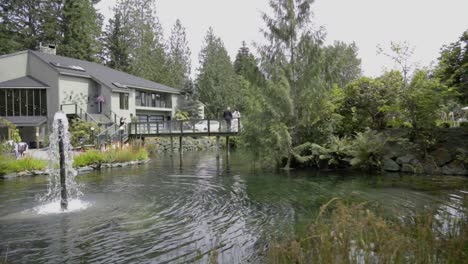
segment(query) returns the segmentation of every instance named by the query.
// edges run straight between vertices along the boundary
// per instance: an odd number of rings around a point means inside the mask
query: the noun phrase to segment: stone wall
[[[398,172],[424,174],[468,175],[468,128],[464,127],[450,128],[438,130],[437,134],[438,142],[425,153],[414,147],[405,148],[398,144],[389,144],[387,154],[384,158],[383,163],[383,170],[391,172]],[[389,135],[394,138],[402,137],[404,132],[395,130],[390,132]]]

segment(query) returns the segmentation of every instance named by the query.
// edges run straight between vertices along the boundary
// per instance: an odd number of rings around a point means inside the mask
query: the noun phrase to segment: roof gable
[[[22,77],[5,81],[0,83],[0,88],[48,88],[49,86],[30,76],[24,76]]]

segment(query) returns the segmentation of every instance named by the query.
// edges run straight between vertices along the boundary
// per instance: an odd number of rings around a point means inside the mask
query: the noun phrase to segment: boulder
[[[410,162],[415,159],[416,159],[414,155],[410,154],[407,154],[403,156],[397,158],[396,162],[401,165],[406,164],[412,163]]]
[[[468,168],[466,168],[463,162],[459,160],[456,160],[442,167],[442,173],[448,175],[468,175]]]
[[[19,177],[28,176],[33,175],[28,171],[20,171],[22,172],[18,172],[17,175]]]
[[[396,172],[400,171],[400,167],[396,162],[389,158],[385,158],[383,161],[383,170],[392,172]]]
[[[437,164],[432,156],[427,156],[423,163],[421,163],[424,173],[429,174],[439,174],[441,173],[441,169],[440,168]]]
[[[443,148],[438,148],[438,149],[430,153],[434,158],[436,163],[439,167],[443,166],[450,162],[452,159],[450,152],[447,149]]]
[[[89,166],[84,166],[86,167],[82,167],[78,168],[78,172],[83,172],[95,170],[93,168]]]
[[[401,171],[407,173],[414,173],[416,172],[415,168],[412,165],[408,164],[403,164],[401,168]]]

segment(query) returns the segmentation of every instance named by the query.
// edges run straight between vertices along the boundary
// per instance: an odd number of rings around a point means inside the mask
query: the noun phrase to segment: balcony
[[[136,91],[136,97],[135,105],[137,110],[149,110],[168,111],[172,111],[172,95],[163,93],[156,92],[140,91]]]

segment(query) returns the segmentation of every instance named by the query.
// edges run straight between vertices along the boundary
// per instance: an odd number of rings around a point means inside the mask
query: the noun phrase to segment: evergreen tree
[[[222,112],[227,106],[236,107],[240,100],[237,100],[238,95],[238,80],[228,54],[221,39],[214,35],[213,29],[210,27],[205,38],[205,42],[200,54],[200,64],[199,73],[196,80],[196,91],[199,96],[200,101],[204,103],[207,116],[212,118],[219,117]]]
[[[449,45],[443,47],[439,59],[439,64],[436,70],[436,76],[446,85],[457,89],[460,94],[459,99],[464,104],[468,104],[468,30],[462,34],[459,40]]]
[[[113,19],[110,19],[104,34],[104,41],[105,55],[106,65],[117,70],[128,72],[130,63],[129,61],[130,49],[130,43],[128,34],[129,30],[124,24],[122,20],[122,13],[118,10],[114,10],[116,11]]]
[[[9,0],[1,0],[0,3],[0,54],[4,54],[26,49],[35,49],[38,45],[38,38],[40,31],[41,20],[40,5],[42,1],[38,0],[17,0],[13,1]]]
[[[242,41],[242,46],[239,50],[236,56],[236,60],[234,62],[234,69],[236,73],[244,78],[252,84],[259,86],[263,86],[265,81],[263,76],[260,71],[257,65],[257,62],[254,56],[250,51],[245,42],[246,41]]]
[[[172,30],[170,39],[169,40],[168,68],[170,76],[170,86],[177,88],[182,89],[186,86],[187,82],[189,81],[191,68],[190,55],[191,55],[186,38],[185,28],[182,25],[179,19],[177,19]]]
[[[65,4],[63,8],[63,21],[62,26],[63,36],[63,42],[58,47],[58,53],[64,56],[91,61],[96,60],[96,56],[99,49],[97,40],[101,31],[101,22],[92,2],[89,0],[76,0],[72,1],[65,1]]]

